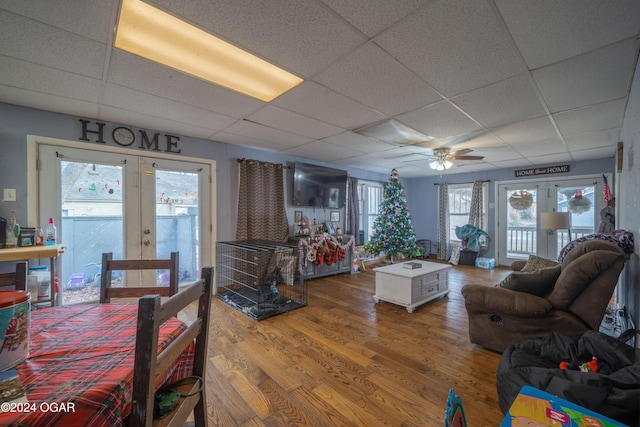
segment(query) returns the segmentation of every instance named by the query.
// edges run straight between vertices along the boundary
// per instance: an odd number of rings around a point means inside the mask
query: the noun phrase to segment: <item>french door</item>
[[[99,293],[99,277],[101,270],[101,256],[103,252],[113,252],[113,259],[130,258],[169,258],[171,252],[179,252],[179,274],[181,284],[198,278],[203,258],[208,265],[211,254],[210,164],[133,155],[127,153],[109,152],[45,145],[40,145],[38,152],[41,166],[39,172],[39,217],[43,222],[52,217],[57,224],[59,241],[66,247],[62,260],[60,287],[64,305],[97,300]],[[158,271],[134,275],[114,274],[114,286],[137,286],[141,283],[153,283],[159,286],[168,285],[168,272]]]
[[[500,265],[510,265],[514,260],[527,259],[530,254],[556,260],[560,251],[569,241],[595,232],[598,228],[599,212],[606,205],[603,198],[603,181],[601,176],[590,176],[576,179],[532,180],[515,183],[498,183],[496,194],[497,205],[498,260]],[[540,227],[540,216],[541,212],[568,212],[570,216],[570,229],[547,230]]]

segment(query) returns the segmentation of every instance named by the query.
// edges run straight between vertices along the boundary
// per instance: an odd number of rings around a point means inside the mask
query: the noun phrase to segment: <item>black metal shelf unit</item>
[[[260,320],[307,305],[307,291],[303,276],[299,272],[298,265],[299,248],[294,245],[262,240],[218,242],[216,247],[217,253],[216,278],[217,298],[234,307],[250,317]]]

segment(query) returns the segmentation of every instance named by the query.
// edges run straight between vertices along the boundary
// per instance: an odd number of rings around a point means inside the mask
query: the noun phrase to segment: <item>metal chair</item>
[[[171,297],[162,304],[159,295],[148,295],[139,299],[132,397],[132,411],[127,424],[132,426],[183,425],[193,411],[195,427],[203,427],[207,425],[205,381],[208,344],[208,328],[214,267],[203,267],[201,273],[201,278],[179,293]],[[155,381],[181,354],[195,339],[193,375],[172,389],[179,393],[181,397],[176,407],[163,418],[154,419]],[[197,318],[168,347],[157,354],[160,326],[169,319],[176,316],[182,309],[197,301],[198,307]]]
[[[178,291],[178,279],[179,252],[172,252],[169,259],[134,259],[112,260],[112,253],[102,253],[102,267],[100,289],[100,303],[106,303],[110,302],[111,298],[123,298],[140,297],[151,294],[167,297],[175,295]],[[165,270],[169,270],[169,287],[157,286],[154,282],[153,286],[137,286],[111,287],[112,271],[118,271]]]

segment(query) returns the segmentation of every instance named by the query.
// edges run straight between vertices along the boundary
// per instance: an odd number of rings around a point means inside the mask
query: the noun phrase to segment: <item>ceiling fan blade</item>
[[[454,155],[450,157],[456,160],[480,160],[484,159],[484,156],[470,155],[472,156],[467,155],[466,157],[465,155],[459,156]]]
[[[457,157],[460,155],[464,155],[473,151],[475,150],[468,148],[465,149],[457,150],[450,153],[455,157]]]

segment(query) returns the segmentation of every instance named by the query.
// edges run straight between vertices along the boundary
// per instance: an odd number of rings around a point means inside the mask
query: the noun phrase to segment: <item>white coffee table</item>
[[[416,307],[434,299],[445,296],[448,292],[447,271],[452,265],[425,261],[409,261],[421,264],[421,268],[409,269],[404,267],[405,262],[390,265],[383,267],[375,268],[376,278],[376,285],[374,297],[376,304],[382,300],[406,307],[408,312],[412,313]]]

